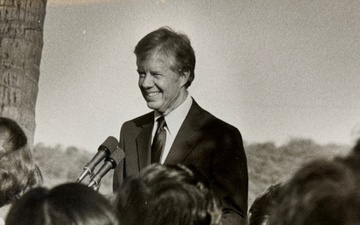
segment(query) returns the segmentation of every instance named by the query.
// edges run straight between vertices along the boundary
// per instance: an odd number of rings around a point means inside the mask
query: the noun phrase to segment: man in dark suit
[[[230,224],[246,224],[248,189],[248,180],[247,163],[241,135],[238,129],[215,117],[200,107],[189,94],[187,89],[194,79],[195,55],[189,39],[186,35],[175,32],[169,28],[164,27],[154,31],[145,36],[137,45],[134,52],[137,58],[137,68],[139,75],[138,85],[147,104],[154,111],[124,123],[121,129],[119,146],[125,151],[126,157],[115,170],[113,184],[114,191],[117,191],[124,178],[138,175],[139,171],[152,163],[175,164],[180,163],[192,168],[205,178],[217,197],[223,202],[223,225]]]

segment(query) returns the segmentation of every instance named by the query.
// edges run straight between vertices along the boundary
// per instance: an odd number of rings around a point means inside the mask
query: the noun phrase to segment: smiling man
[[[247,163],[241,135],[238,129],[215,117],[200,107],[188,93],[188,88],[194,79],[195,61],[195,55],[189,39],[186,35],[178,33],[167,27],[163,27],[150,33],[140,40],[136,47],[134,52],[137,58],[137,71],[139,75],[138,85],[149,108],[154,111],[124,123],[121,129],[119,146],[125,151],[126,157],[116,169],[114,173],[113,187],[115,193],[124,179],[129,176],[137,176],[141,170],[152,163],[171,164],[184,164],[196,171],[205,179],[215,194],[223,204],[223,215],[222,224],[245,224],[247,211],[248,183]]]

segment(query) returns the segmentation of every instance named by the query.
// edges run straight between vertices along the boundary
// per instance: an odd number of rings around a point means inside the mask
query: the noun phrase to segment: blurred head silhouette
[[[119,225],[118,220],[113,210],[113,208],[105,197],[92,189],[80,183],[68,183],[57,186],[50,190],[39,187],[28,192],[13,204],[6,219],[6,224],[10,225],[76,225]]]
[[[27,144],[27,138],[24,132],[17,122],[11,119],[3,117],[0,117],[0,207],[11,202],[28,190],[42,184],[42,177],[39,168],[34,164],[30,148]]]
[[[276,225],[347,225],[360,224],[360,187],[355,174],[345,163],[334,160],[332,161],[318,159],[310,162],[301,167],[287,183],[285,183],[281,191],[279,204],[272,210],[270,217],[270,225]]]
[[[122,225],[218,225],[221,218],[221,210],[217,201],[212,193],[197,177],[193,171],[181,165],[168,165],[152,164],[141,172],[139,177],[127,179],[118,193],[116,203],[117,212],[119,213],[120,221]]]

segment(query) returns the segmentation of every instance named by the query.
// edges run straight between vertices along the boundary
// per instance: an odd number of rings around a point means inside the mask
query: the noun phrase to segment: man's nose
[[[142,81],[141,86],[144,88],[148,88],[153,86],[153,77],[150,73],[146,73],[145,76]]]

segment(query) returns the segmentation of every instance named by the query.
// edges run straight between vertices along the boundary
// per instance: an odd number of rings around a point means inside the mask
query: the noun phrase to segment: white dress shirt
[[[193,101],[190,95],[188,94],[187,98],[185,100],[182,104],[165,116],[166,126],[165,128],[166,132],[166,141],[165,146],[160,158],[160,162],[162,165],[165,161],[165,160],[169,153],[170,149],[181,126],[191,107]],[[153,141],[157,127],[157,120],[161,115],[155,111],[154,126],[153,125],[152,136],[152,141]]]

